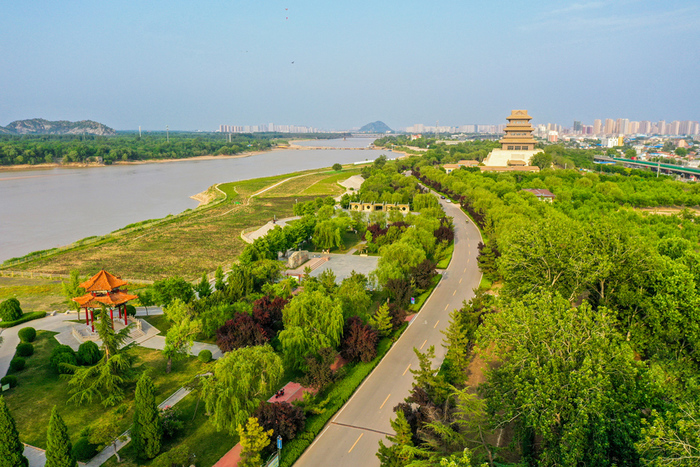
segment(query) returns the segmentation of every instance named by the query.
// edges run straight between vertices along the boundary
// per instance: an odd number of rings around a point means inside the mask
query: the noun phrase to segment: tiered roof
[[[139,297],[129,294],[125,291],[119,290],[119,287],[127,285],[127,282],[111,274],[103,269],[87,281],[79,285],[87,291],[86,295],[71,299],[80,305],[80,307],[93,308],[98,308],[102,306],[113,307],[119,306]]]
[[[119,287],[127,284],[127,282],[117,277],[102,269],[98,273],[88,280],[79,286],[89,292],[106,292],[111,291]]]
[[[498,142],[503,145],[503,149],[507,149],[507,145],[527,145],[529,149],[534,149],[534,145],[536,142],[532,136],[534,129],[530,123],[532,117],[528,115],[527,110],[512,110],[511,115],[507,117],[508,122],[509,122],[505,128],[505,136]]]

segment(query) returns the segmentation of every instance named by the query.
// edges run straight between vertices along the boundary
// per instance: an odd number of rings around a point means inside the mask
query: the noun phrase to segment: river
[[[245,158],[207,159],[85,168],[54,168],[50,169],[0,172],[0,262],[36,251],[65,245],[85,237],[103,235],[132,223],[148,219],[160,218],[196,207],[198,203],[190,197],[215,184],[276,175],[330,166],[335,163],[349,163],[375,159],[387,151],[340,149],[336,150],[276,150]],[[349,138],[345,140],[324,140],[304,142],[300,145],[346,148],[351,147],[366,147],[374,140],[363,138]]]

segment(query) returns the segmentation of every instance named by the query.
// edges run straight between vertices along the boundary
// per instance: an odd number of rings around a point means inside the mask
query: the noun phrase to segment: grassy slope
[[[275,216],[282,217],[291,216],[294,202],[307,200],[311,195],[301,193],[312,186],[315,195],[335,195],[343,191],[336,182],[355,174],[357,170],[349,170],[341,173],[329,172],[317,175],[308,175],[282,184],[257,197],[249,198],[251,194],[301,173],[223,184],[219,188],[230,196],[227,200],[213,207],[196,209],[187,215],[176,218],[171,221],[145,227],[125,234],[112,237],[110,241],[97,245],[90,245],[13,267],[15,269],[46,273],[65,274],[74,269],[87,273],[105,267],[126,278],[151,280],[178,275],[191,280],[201,276],[202,272],[213,272],[217,266],[230,264],[237,256],[245,245],[239,235],[243,229],[262,225]]]

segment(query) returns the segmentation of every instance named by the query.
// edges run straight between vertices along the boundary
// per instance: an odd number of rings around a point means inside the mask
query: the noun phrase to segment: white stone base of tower
[[[504,167],[510,165],[510,161],[524,162],[527,166],[531,165],[530,162],[533,156],[543,151],[539,149],[531,150],[515,150],[493,149],[491,153],[484,159],[483,164],[489,167]]]

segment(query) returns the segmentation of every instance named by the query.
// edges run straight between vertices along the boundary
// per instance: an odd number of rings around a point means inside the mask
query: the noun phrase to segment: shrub
[[[17,377],[13,375],[8,375],[0,379],[0,385],[5,385],[9,384],[11,388],[13,388],[17,386]]]
[[[52,369],[60,374],[69,374],[73,371],[65,365],[77,365],[77,360],[75,352],[69,345],[59,345],[53,349],[50,359],[50,365]]]
[[[172,438],[180,432],[184,427],[184,422],[181,418],[181,414],[179,410],[171,406],[167,406],[161,410],[160,415],[162,431],[163,435],[167,438]]]
[[[18,335],[20,338],[22,342],[32,342],[35,340],[36,336],[36,330],[32,327],[26,327],[24,328],[23,328],[18,331]]]
[[[200,351],[198,355],[198,359],[203,363],[207,363],[211,361],[212,359],[212,353],[209,349],[204,349]]]
[[[21,318],[23,313],[20,306],[20,302],[15,298],[9,298],[0,303],[0,318],[4,321],[13,321],[17,320]]]
[[[36,319],[43,318],[47,312],[40,311],[34,312],[24,313],[19,319],[12,321],[4,321],[0,322],[0,328],[7,328],[11,327]]]
[[[22,357],[28,357],[34,354],[34,346],[30,343],[19,343],[16,349],[17,354]]]
[[[136,316],[136,308],[132,305],[126,305],[126,311],[128,316],[132,316],[132,317]]]
[[[76,357],[78,365],[90,366],[95,364],[99,361],[101,357],[101,353],[96,343],[92,341],[87,341],[80,344]]]
[[[94,457],[97,453],[97,446],[90,443],[86,437],[81,437],[75,442],[73,446],[72,453],[78,461],[84,462],[88,461]]]
[[[301,408],[285,402],[275,403],[270,403],[262,400],[260,404],[252,416],[258,419],[260,425],[265,430],[274,429],[272,439],[276,439],[278,435],[282,437],[285,442],[294,439],[298,433],[302,431],[304,427],[306,416]]]
[[[368,362],[374,359],[376,355],[376,351],[379,339],[378,332],[370,326],[363,324],[359,317],[354,316],[349,318],[346,322],[343,334],[343,340],[341,343],[341,354],[343,358],[349,361],[354,361],[359,360],[363,362]]]
[[[269,340],[262,326],[256,323],[250,315],[243,312],[237,314],[216,331],[217,339],[217,344],[223,353],[242,347],[261,345]]]
[[[20,357],[16,357],[12,359],[10,363],[10,367],[13,371],[18,372],[24,369],[26,364],[26,360],[24,358]]]

